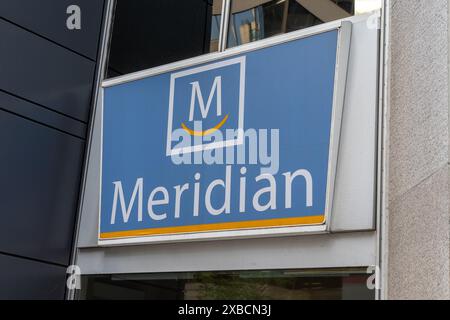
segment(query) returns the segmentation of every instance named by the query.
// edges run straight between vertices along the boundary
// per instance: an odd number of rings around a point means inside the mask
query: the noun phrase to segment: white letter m
[[[138,221],[142,221],[142,209],[143,187],[143,178],[139,178],[136,182],[128,207],[126,208],[123,190],[121,181],[113,182],[114,186],[115,186],[113,203],[111,215],[111,224],[115,224],[117,207],[117,202],[120,201],[121,210],[124,223],[128,222],[135,200],[137,193],[138,195]]]
[[[221,89],[221,76],[217,76],[214,80],[208,99],[206,107],[204,101],[199,82],[197,81],[190,83],[192,85],[192,89],[190,107],[189,121],[194,121],[194,112],[196,97],[197,98],[201,113],[203,119],[205,119],[208,115],[211,103],[215,93],[216,93],[216,99],[217,117],[222,115],[221,101],[222,103],[221,94],[222,90]]]

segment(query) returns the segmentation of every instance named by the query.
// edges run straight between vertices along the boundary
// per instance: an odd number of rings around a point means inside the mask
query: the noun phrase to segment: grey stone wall
[[[449,251],[450,247],[449,180],[449,120],[448,45],[449,41],[448,26],[448,0],[389,0],[388,4],[390,13],[389,84],[389,115],[388,196],[387,295],[387,299],[450,299],[450,262]]]

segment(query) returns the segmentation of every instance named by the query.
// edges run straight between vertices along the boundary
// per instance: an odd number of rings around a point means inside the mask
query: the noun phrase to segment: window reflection
[[[218,51],[219,47],[219,41],[221,22],[221,16],[222,6],[223,0],[214,0],[212,3],[212,12],[211,33],[209,51],[212,52]]]
[[[381,7],[381,0],[232,0],[227,43],[228,48],[284,33],[289,32],[340,19],[346,18],[355,14],[361,14]]]
[[[321,270],[282,270],[248,271],[203,272],[146,274],[99,275],[83,277],[82,290],[79,298],[88,300],[97,299],[154,299],[201,300],[232,299],[236,300],[263,299],[303,300],[316,299],[361,300],[374,300],[374,291],[367,289],[367,275],[364,269],[350,269],[344,270],[323,269]]]
[[[173,0],[116,0],[109,54],[107,74],[107,78],[113,77],[201,55],[218,49],[222,4],[222,0],[191,0],[187,1]]]
[[[107,78],[118,76],[212,52],[218,51],[221,31],[221,14],[225,0],[116,0],[107,65]],[[360,14],[380,8],[383,0],[231,0],[229,23],[226,45],[232,47],[280,34],[305,28],[326,22],[348,17],[354,14]]]

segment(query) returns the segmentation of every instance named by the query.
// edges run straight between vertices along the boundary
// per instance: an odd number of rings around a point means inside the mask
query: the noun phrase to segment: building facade
[[[67,9],[74,1],[7,1],[0,2],[1,65],[0,90],[1,165],[1,202],[0,209],[2,220],[0,231],[0,298],[35,298],[64,299],[66,288],[65,281],[67,268],[71,263],[75,226],[85,149],[91,115],[92,98],[95,94],[98,52],[104,6],[103,1],[77,1],[78,6],[85,8],[83,18],[83,28],[74,32],[66,27]]]
[[[120,298],[153,299],[450,299],[449,159],[448,4],[447,0],[314,0],[241,0],[143,1],[139,0],[91,1],[20,1],[0,3],[1,54],[0,97],[2,141],[1,217],[0,248],[0,297],[7,299],[111,299]],[[252,123],[256,111],[251,99],[254,86],[262,116],[272,114],[263,105],[274,96],[278,112],[269,117],[273,123],[298,96],[309,105],[327,97],[324,85],[318,95],[313,86],[326,80],[326,58],[335,59],[336,67],[329,72],[332,96],[332,121],[327,169],[324,223],[297,225],[298,229],[284,229],[277,226],[237,229],[236,221],[220,220],[234,225],[223,232],[207,229],[176,233],[191,225],[162,224],[158,231],[143,233],[146,217],[138,218],[140,192],[150,193],[147,174],[156,179],[174,178],[180,185],[187,178],[175,168],[150,161],[142,170],[132,147],[143,143],[136,137],[167,121],[166,101],[161,114],[154,110],[148,118],[140,116],[140,100],[149,101],[169,87],[156,83],[166,75],[184,75],[229,61],[241,61],[246,60],[245,124]],[[149,208],[172,198],[171,194],[162,199],[145,198],[144,209],[156,221],[163,215]],[[222,85],[222,100],[235,83],[216,76],[212,89]],[[286,125],[291,135],[281,136],[281,146],[303,138],[294,136],[298,127]],[[160,130],[148,140],[165,146],[166,133]],[[313,140],[314,126],[304,132],[308,140],[305,145],[319,147]],[[129,174],[133,182],[119,181],[119,174],[128,174],[131,166],[139,172]],[[175,220],[191,212],[180,204]],[[213,105],[214,95],[203,101],[203,112]],[[153,159],[159,147],[141,155]],[[114,219],[123,219],[122,229],[112,225]],[[137,227],[128,228],[127,221],[136,218]],[[192,98],[201,94],[192,83]],[[325,47],[329,37],[337,45]],[[259,53],[265,58],[255,66]],[[292,148],[288,156],[299,156]],[[114,120],[111,109],[119,112]]]

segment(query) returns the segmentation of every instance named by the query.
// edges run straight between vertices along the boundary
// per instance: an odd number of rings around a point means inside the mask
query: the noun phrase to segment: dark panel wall
[[[0,273],[0,298],[5,299],[59,299],[63,299],[65,292],[65,276],[66,268],[64,267],[5,255],[0,255],[0,265],[2,269]]]
[[[0,63],[1,67],[0,88],[7,92],[16,94],[21,97],[63,114],[82,121],[87,121],[91,91],[92,80],[94,77],[95,63],[71,52],[66,49],[33,34],[4,20],[0,20],[0,32],[2,39],[0,46],[1,58]]]
[[[84,143],[82,139],[64,133],[6,112],[0,111],[0,147],[7,152],[2,152],[2,162],[7,164],[10,170],[0,170],[0,183],[2,187],[2,201],[0,201],[0,209],[2,222],[0,226],[0,252],[8,252],[19,255],[65,265],[69,264],[75,208],[76,208]]]
[[[102,5],[103,0],[5,0],[0,1],[0,14],[2,18],[18,25],[39,35],[86,56],[93,60],[96,59],[97,52],[98,36],[100,31],[103,6]],[[66,10],[71,4],[79,5],[82,13],[82,29],[76,32],[72,32],[60,26],[65,26],[67,18]]]
[[[65,292],[65,273],[70,261],[84,154],[87,125],[89,119],[97,62],[97,55],[104,9],[104,0],[1,0],[0,6],[0,222],[0,299],[63,299]],[[68,30],[66,26],[66,8],[73,4],[81,7],[81,30]]]

